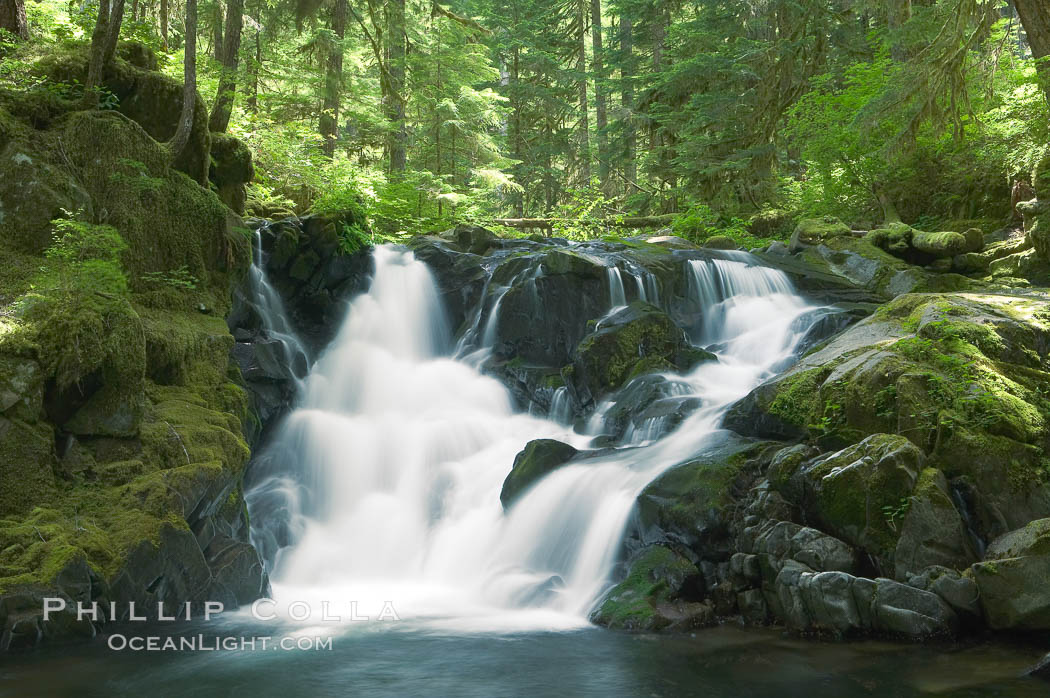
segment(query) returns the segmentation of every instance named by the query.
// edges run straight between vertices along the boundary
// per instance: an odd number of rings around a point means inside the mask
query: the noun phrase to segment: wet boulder
[[[763,450],[766,445],[727,434],[721,443],[715,441],[702,457],[670,469],[650,483],[638,497],[637,536],[643,544],[663,543],[676,545],[702,552],[707,559],[728,560],[732,552],[731,512],[737,490],[750,480],[749,462]]]
[[[684,333],[666,313],[647,303],[636,301],[599,323],[597,329],[581,341],[577,348],[571,368],[566,369],[567,382],[574,393],[578,403],[586,405],[615,390],[631,378],[646,373],[662,371],[687,371],[700,361],[713,360],[715,355],[693,346]]]
[[[645,438],[656,438],[677,428],[685,418],[702,404],[702,400],[694,395],[688,385],[662,374],[650,374],[635,377],[608,398],[611,404],[602,416],[601,433],[611,441],[618,442],[630,434],[649,435]]]
[[[609,592],[591,618],[594,623],[611,628],[639,632],[659,630],[686,630],[712,624],[716,618],[712,604],[699,602],[704,588],[703,576],[697,567],[685,557],[668,547],[652,546],[639,552],[629,563],[626,577]]]
[[[885,511],[900,534],[894,553],[895,577],[899,580],[906,580],[913,574],[932,565],[953,569],[965,569],[977,559],[964,520],[953,502],[948,483],[941,471],[928,467],[920,472],[916,486],[901,510],[890,509]]]
[[[509,258],[493,272],[482,325],[497,357],[508,359],[518,358],[531,364],[560,367],[569,363],[578,344],[588,334],[588,323],[601,317],[608,309],[606,289],[606,267],[601,259],[580,251],[558,248],[549,248],[537,255],[528,254]]]
[[[569,462],[579,452],[570,445],[551,439],[540,439],[531,441],[516,456],[511,470],[504,482],[499,498],[505,508],[509,508],[523,492],[545,476]]]

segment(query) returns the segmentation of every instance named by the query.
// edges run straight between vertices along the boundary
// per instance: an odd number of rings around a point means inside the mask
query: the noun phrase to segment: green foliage
[[[898,525],[904,518],[910,508],[911,502],[910,498],[904,497],[895,505],[885,505],[880,508],[885,518],[887,526],[895,533],[898,533]]]
[[[672,224],[672,230],[675,235],[699,244],[715,236],[727,236],[744,249],[750,249],[766,246],[776,238],[755,236],[749,230],[747,222],[737,217],[726,217],[715,212],[709,206],[701,204],[692,208],[686,213],[676,218]]]
[[[120,255],[128,247],[117,231],[110,226],[89,224],[73,219],[70,212],[70,217],[53,221],[53,243],[45,252],[46,263],[34,279],[31,292],[21,300],[24,312],[31,313],[42,304],[53,304],[58,306],[81,305],[98,310],[103,310],[125,296],[128,290],[127,280],[120,263]]]
[[[158,271],[148,272],[142,275],[143,280],[153,284],[158,284],[177,289],[185,289],[192,290],[197,288],[199,281],[193,274],[191,274],[185,265],[176,269],[165,272]]]

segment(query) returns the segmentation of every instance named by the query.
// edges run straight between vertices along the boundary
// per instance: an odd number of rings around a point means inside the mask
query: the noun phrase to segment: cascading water
[[[606,589],[635,500],[645,486],[665,469],[694,458],[718,433],[725,410],[791,356],[806,326],[798,320],[815,309],[795,294],[784,275],[739,259],[687,262],[698,300],[707,310],[696,341],[714,346],[720,358],[675,379],[703,403],[674,432],[640,447],[619,449],[559,468],[526,491],[504,513],[498,496],[516,454],[532,438],[555,438],[583,449],[591,439],[566,427],[568,407],[559,403],[557,421],[514,412],[507,389],[466,362],[450,358],[452,342],[429,270],[409,252],[383,246],[375,251],[376,271],[371,291],[353,301],[343,328],[306,379],[299,407],[289,416],[257,467],[268,473],[248,496],[250,509],[265,504],[269,514],[253,534],[265,552],[279,548],[270,574],[277,600],[353,600],[375,612],[389,600],[402,618],[459,629],[560,628],[580,626]],[[600,427],[601,410],[590,420]]]
[[[288,367],[297,380],[304,378],[309,367],[310,359],[308,351],[299,338],[292,326],[280,295],[272,286],[265,272],[266,257],[263,250],[261,228],[256,228],[253,237],[253,253],[250,271],[250,288],[252,296],[250,302],[259,318],[266,338],[280,345],[284,366]]]
[[[620,270],[617,266],[612,266],[607,269],[607,275],[610,292],[610,299],[611,313],[627,305],[626,294]]]

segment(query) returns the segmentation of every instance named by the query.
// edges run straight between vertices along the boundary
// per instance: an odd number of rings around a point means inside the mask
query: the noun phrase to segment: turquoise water
[[[394,623],[388,628],[333,637],[331,650],[151,652],[111,651],[102,637],[92,643],[0,658],[0,695],[5,696],[405,696],[696,696],[706,698],[758,696],[851,698],[860,696],[1043,697],[1050,695],[1050,683],[1019,677],[1041,655],[1038,647],[1001,644],[945,645],[903,645],[880,642],[830,643],[793,639],[779,632],[722,627],[680,636],[630,635],[593,628],[561,633],[533,633],[517,635],[458,635],[436,634]],[[257,629],[241,628],[243,635],[258,634]],[[223,634],[238,634],[238,628],[223,628]]]

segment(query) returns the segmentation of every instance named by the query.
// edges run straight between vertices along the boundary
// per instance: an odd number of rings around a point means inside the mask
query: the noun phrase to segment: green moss
[[[858,444],[822,460],[806,471],[805,476],[814,488],[815,509],[823,523],[837,536],[878,556],[890,557],[900,535],[894,520],[887,512],[899,511],[914,490],[922,459],[921,452],[905,439],[896,435],[876,434]]]
[[[822,366],[802,371],[787,377],[779,386],[775,397],[769,406],[768,411],[788,423],[804,429],[821,421],[825,415],[825,405],[820,396],[820,388],[828,373]]]
[[[799,222],[793,234],[792,238],[800,243],[808,245],[814,245],[829,241],[834,238],[850,236],[850,228],[837,218],[829,216],[821,218],[804,219]]]
[[[625,579],[611,590],[595,615],[594,621],[609,627],[630,630],[652,629],[661,625],[661,619],[657,618],[656,605],[672,601],[682,584],[687,578],[698,574],[697,567],[668,548],[655,546],[647,549],[633,561]]]
[[[665,313],[650,305],[636,301],[609,320],[609,324],[584,338],[577,348],[577,362],[587,377],[592,394],[599,395],[614,390],[636,376],[656,371],[686,370],[699,361],[713,359],[712,355],[689,345],[682,332]]]

